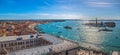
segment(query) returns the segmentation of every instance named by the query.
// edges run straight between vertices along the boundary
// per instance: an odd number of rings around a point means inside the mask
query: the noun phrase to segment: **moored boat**
[[[65,29],[72,29],[72,27],[68,26],[64,26]]]

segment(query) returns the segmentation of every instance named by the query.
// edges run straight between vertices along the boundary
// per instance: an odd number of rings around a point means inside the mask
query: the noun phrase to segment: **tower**
[[[98,23],[97,22],[97,17],[96,20],[96,28],[97,26]]]

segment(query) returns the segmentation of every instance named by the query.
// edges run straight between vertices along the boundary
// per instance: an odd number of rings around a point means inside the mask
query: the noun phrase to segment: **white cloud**
[[[62,9],[67,10],[73,10],[75,8],[68,6],[61,6],[58,8]]]
[[[85,18],[85,16],[80,14],[35,14],[37,15],[41,15],[39,16],[43,15],[41,16],[43,17],[51,19],[80,19]]]
[[[0,18],[13,18],[17,19],[15,18],[28,19],[34,19],[32,18],[37,19],[85,19],[87,17],[81,14],[52,14],[46,13],[42,13],[28,14],[18,14],[10,13],[8,14],[0,14]]]
[[[115,5],[120,4],[120,3],[112,2],[107,1],[103,0],[89,0],[85,3],[88,5],[92,7],[111,7]]]
[[[97,18],[101,20],[115,20],[113,19],[118,20],[120,20],[120,16],[109,16],[101,17],[97,17],[89,16],[81,14],[53,14],[45,13],[41,13],[27,14],[18,14],[10,13],[8,14],[0,14],[0,19],[74,19],[87,20],[93,20]]]
[[[89,5],[93,7],[111,7],[112,5],[112,4],[104,2],[88,2],[88,6]]]

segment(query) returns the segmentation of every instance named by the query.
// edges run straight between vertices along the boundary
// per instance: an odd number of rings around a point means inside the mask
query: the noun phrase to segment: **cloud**
[[[97,17],[89,16],[81,14],[57,14],[43,13],[39,13],[29,14],[31,13],[27,14],[17,14],[13,13],[10,13],[6,14],[0,14],[0,19],[24,19],[22,20],[27,19],[74,19],[87,20],[93,20],[97,18],[101,20],[120,20],[120,16],[109,16],[101,17]]]
[[[58,10],[59,9],[64,10],[72,10],[77,9],[73,6],[59,6]]]
[[[21,18],[22,19],[80,19],[85,18],[85,16],[80,14],[53,14],[43,13],[29,14],[16,14],[10,13],[8,14],[0,14],[0,18],[4,18],[9,19],[7,18],[11,19],[12,18],[17,19]]]
[[[111,3],[101,2],[88,2],[88,6],[89,5],[93,7],[111,7],[113,5]]]
[[[52,19],[80,19],[85,18],[85,16],[81,14],[49,14],[46,13],[42,14],[35,14],[41,16],[45,18]]]
[[[112,6],[120,4],[120,3],[112,2],[101,0],[100,1],[96,0],[92,1],[94,0],[90,0],[86,2],[86,4],[92,7],[112,7]]]

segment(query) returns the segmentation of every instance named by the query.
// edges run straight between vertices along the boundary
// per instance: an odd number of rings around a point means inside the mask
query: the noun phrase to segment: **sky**
[[[84,19],[82,20],[87,19],[97,19],[95,18],[102,19],[113,19],[120,20],[120,0],[0,0],[0,18],[1,20],[8,19],[8,20],[11,19]]]

